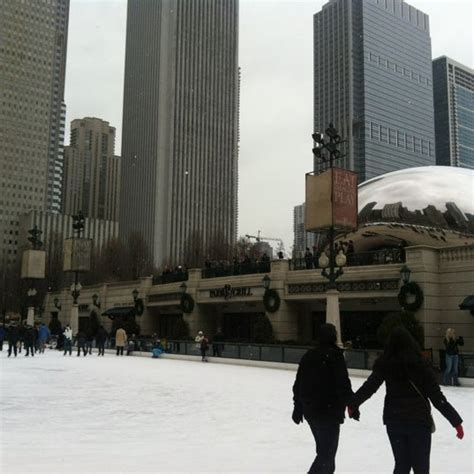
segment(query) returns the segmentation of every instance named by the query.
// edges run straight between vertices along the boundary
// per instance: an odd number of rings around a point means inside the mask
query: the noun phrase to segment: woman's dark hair
[[[337,332],[336,327],[332,324],[326,323],[328,324],[322,324],[319,329],[319,335],[318,339],[320,344],[336,344],[337,340]]]
[[[423,364],[423,359],[419,345],[407,329],[402,326],[398,326],[391,332],[384,352],[379,359],[379,363],[381,363],[386,370],[390,371],[391,376],[404,379],[414,377],[419,372]]]

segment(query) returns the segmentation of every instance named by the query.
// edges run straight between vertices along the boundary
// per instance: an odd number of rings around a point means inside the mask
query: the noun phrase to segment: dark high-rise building
[[[64,98],[65,71],[69,9],[69,0],[0,0],[0,94],[2,98],[0,110],[0,259],[10,264],[17,259],[19,216],[30,210],[59,212],[61,208],[61,190],[65,111]]]
[[[125,241],[132,232],[141,232],[152,251],[156,265],[167,263],[185,263],[186,250],[199,240],[204,247],[213,241],[228,245],[235,240],[237,231],[238,91],[239,78],[238,63],[238,0],[213,1],[203,0],[129,0],[128,5],[123,117],[121,198],[120,215],[120,234]]]
[[[437,165],[457,166],[474,169],[474,71],[470,68],[444,56],[433,60],[433,85],[434,99]]]
[[[120,170],[120,158],[114,154],[115,146],[115,128],[110,126],[108,122],[96,118],[87,117],[71,121],[71,133],[70,146],[65,148],[63,183],[63,213],[74,216],[80,209],[86,217],[111,221],[118,221],[119,205]]]
[[[324,131],[331,121],[346,141],[341,148],[346,157],[338,161],[337,165],[351,169],[359,173],[359,182],[391,171],[411,167],[435,164],[435,153],[431,53],[428,16],[401,0],[330,0],[314,18],[314,131]],[[327,165],[315,163],[315,170],[322,169]]]

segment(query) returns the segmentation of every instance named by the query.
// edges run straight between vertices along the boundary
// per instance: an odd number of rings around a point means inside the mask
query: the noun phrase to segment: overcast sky
[[[239,62],[242,69],[240,117],[241,140],[239,162],[239,235],[256,234],[259,229],[264,236],[283,238],[288,252],[293,242],[293,207],[304,202],[304,174],[312,168],[312,68],[313,62],[312,17],[326,1],[240,0],[240,41]],[[116,153],[120,155],[126,22],[126,0],[71,0],[66,80],[67,138],[71,119],[93,116],[109,121],[117,130]],[[433,57],[445,55],[473,68],[473,11],[472,0],[412,0],[408,3],[429,14]]]

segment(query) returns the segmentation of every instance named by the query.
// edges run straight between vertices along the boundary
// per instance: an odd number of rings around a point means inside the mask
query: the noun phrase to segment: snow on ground
[[[172,472],[305,473],[314,458],[314,443],[307,423],[297,426],[291,422],[293,371],[152,358],[107,356],[69,357],[57,352],[31,357],[6,358],[5,349],[0,355],[1,376],[0,381],[0,469],[2,473],[35,472],[45,473]],[[361,423],[349,420],[342,426],[337,462],[337,473],[389,473],[393,471],[392,454],[381,418],[384,388],[362,407]],[[445,388],[445,393],[464,419],[465,437],[463,441],[456,440],[455,431],[439,413],[434,413],[437,427],[432,446],[432,473],[473,473],[473,422],[474,388]],[[358,388],[363,380],[354,377],[353,385]]]

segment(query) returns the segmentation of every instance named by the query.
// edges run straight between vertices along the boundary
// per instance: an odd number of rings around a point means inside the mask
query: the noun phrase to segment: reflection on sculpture
[[[418,245],[422,244],[440,246],[467,244],[474,244],[474,171],[462,168],[435,166],[411,168],[393,172],[374,178],[359,185],[359,230],[352,235],[357,239],[364,249],[393,246],[400,242],[409,245]]]

